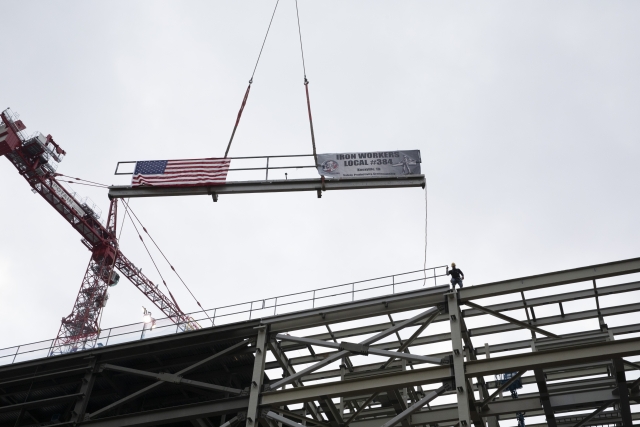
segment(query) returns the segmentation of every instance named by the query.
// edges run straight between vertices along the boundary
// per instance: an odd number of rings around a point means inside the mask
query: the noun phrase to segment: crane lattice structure
[[[77,195],[67,190],[56,178],[57,165],[66,154],[50,135],[45,136],[38,132],[30,136],[25,135],[26,126],[8,109],[0,113],[0,156],[4,155],[15,167],[31,187],[33,192],[43,197],[82,237],[82,242],[92,253],[71,314],[63,318],[57,337],[50,351],[51,356],[95,347],[100,331],[99,319],[108,298],[108,288],[118,283],[120,277],[114,270],[118,271],[130,281],[169,318],[183,330],[199,329],[199,325],[191,318],[184,314],[174,299],[168,297],[119,250],[116,234],[117,212],[117,200],[111,201],[105,225],[101,224],[99,209],[88,199],[79,199]]]

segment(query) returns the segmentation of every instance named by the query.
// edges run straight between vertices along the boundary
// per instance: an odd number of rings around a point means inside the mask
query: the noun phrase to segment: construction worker
[[[455,285],[457,284],[462,288],[463,286],[464,274],[460,269],[456,268],[456,266],[455,262],[451,264],[451,271],[447,265],[447,269],[446,274],[452,276],[451,280],[452,288],[453,289],[455,289]]]

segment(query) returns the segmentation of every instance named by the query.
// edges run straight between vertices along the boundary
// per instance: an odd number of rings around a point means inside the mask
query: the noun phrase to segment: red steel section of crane
[[[82,242],[93,253],[71,315],[63,319],[53,353],[73,350],[80,345],[84,348],[96,339],[99,333],[98,318],[107,298],[106,291],[109,285],[113,284],[113,268],[117,269],[127,278],[168,317],[172,319],[182,330],[197,329],[201,327],[188,316],[149,279],[118,249],[115,231],[117,204],[112,201],[106,227],[101,223],[97,214],[90,204],[79,200],[76,195],[66,190],[55,178],[56,163],[61,161],[65,153],[49,134],[47,137],[39,133],[27,138],[20,133],[26,128],[8,109],[0,113],[0,156],[5,155],[27,181],[35,192],[41,195],[82,237]]]

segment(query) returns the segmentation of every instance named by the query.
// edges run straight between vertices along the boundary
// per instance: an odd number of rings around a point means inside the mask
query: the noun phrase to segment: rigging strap
[[[315,140],[315,136],[313,127],[313,123],[310,105],[310,100],[308,86],[309,82],[306,75],[306,68],[302,41],[299,15],[298,4],[297,0],[295,1],[296,9],[296,14],[299,34],[299,38],[301,51],[301,55],[303,68],[304,82],[307,105],[309,120],[311,136],[313,153],[314,158],[314,162],[317,167],[318,164]]]
[[[279,2],[279,0],[277,0],[270,21],[258,56],[247,88],[233,129],[228,145],[225,152],[224,158],[227,158],[230,148],[238,126],[245,106],[248,98],[251,86],[258,65],[272,24]]]
[[[317,157],[315,139],[312,116],[311,112],[308,85],[308,81],[305,76],[305,81],[304,81],[308,112],[310,128],[312,145],[314,160],[316,166],[318,166],[318,162]]]
[[[237,117],[231,136],[227,147],[225,153],[224,157],[227,158],[230,148],[238,126],[241,118],[242,113],[246,104],[249,94],[252,82],[252,80],[250,80],[249,84],[246,90],[241,106],[239,111]]]

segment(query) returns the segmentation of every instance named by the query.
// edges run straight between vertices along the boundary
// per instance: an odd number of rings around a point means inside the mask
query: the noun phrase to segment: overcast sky
[[[465,286],[640,256],[640,185],[638,163],[640,159],[640,3],[631,1],[489,1],[485,2],[431,1],[299,1],[318,152],[420,149],[428,185],[428,267],[456,262],[466,275]],[[129,178],[112,175],[117,161],[222,156],[275,3],[271,1],[2,1],[3,57],[0,68],[0,106],[18,112],[30,132],[50,133],[68,153],[58,172],[106,184],[126,184]],[[314,193],[221,196],[217,204],[208,197],[135,199],[131,206],[205,307],[214,307],[423,268],[425,232],[425,192],[412,189],[328,192],[319,201]],[[77,233],[43,200],[35,194],[7,160],[0,160],[0,347],[55,337],[62,317],[69,315],[90,256]],[[231,153],[232,157],[311,153],[294,1],[281,0]],[[125,278],[111,292],[102,323],[104,328],[141,320],[141,306],[152,306]],[[124,225],[121,250],[154,281],[160,281],[130,224]],[[198,308],[165,263],[161,264],[171,290],[186,312]],[[72,189],[93,199],[106,214],[109,205],[105,190],[74,185]]]

